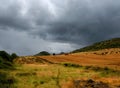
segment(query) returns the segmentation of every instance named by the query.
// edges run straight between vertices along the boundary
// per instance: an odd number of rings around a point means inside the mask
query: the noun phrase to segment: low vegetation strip
[[[15,63],[22,64],[38,64],[36,63],[41,64],[52,64],[54,63],[46,59],[42,58],[38,56],[30,56],[28,57],[19,57],[18,59],[14,60]]]
[[[120,78],[120,70],[117,70],[111,69],[107,67],[102,68],[102,67],[88,66],[83,66],[78,64],[68,63],[62,63],[63,66],[66,67],[81,68],[87,70],[92,70],[96,72],[100,72],[100,75],[105,77],[110,76],[119,76]]]

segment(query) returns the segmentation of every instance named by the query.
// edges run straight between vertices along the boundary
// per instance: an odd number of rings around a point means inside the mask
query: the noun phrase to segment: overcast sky
[[[56,53],[61,52],[65,52],[73,50],[91,44],[95,42],[112,38],[116,37],[120,37],[120,0],[0,0],[0,50],[5,50],[10,53],[16,52],[19,55],[32,55],[44,50],[48,51],[52,53],[54,52]]]

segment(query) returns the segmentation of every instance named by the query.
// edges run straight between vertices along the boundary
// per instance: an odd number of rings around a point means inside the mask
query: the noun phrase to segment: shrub
[[[57,54],[53,53],[53,57],[54,56]]]
[[[4,51],[0,51],[0,55],[4,60],[8,61],[12,61],[11,57],[8,53]]]
[[[0,88],[17,88],[15,87],[14,86],[15,81],[16,82],[15,78],[8,75],[8,73],[4,72],[0,72]]]
[[[0,64],[3,63],[3,59],[4,58],[0,57]]]
[[[13,64],[11,62],[4,60],[1,56],[0,59],[0,69],[14,69]]]
[[[29,73],[31,72],[22,72],[20,73],[16,73],[16,76],[33,76],[37,74],[35,72]]]
[[[11,56],[12,59],[14,59],[18,57],[19,56],[15,53],[12,53]]]
[[[68,67],[76,67],[74,68],[83,67],[81,65],[70,63],[63,63],[63,66]]]
[[[34,56],[43,56],[46,55],[44,56],[50,55],[50,53],[46,51],[43,51],[39,53]]]

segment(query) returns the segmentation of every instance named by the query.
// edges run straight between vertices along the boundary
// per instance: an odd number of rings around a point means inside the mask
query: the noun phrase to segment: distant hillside
[[[103,49],[116,48],[120,48],[120,38],[114,38],[112,39],[103,41],[95,43],[89,46],[81,48],[81,49],[74,50],[73,53],[81,52],[94,51],[100,50]]]
[[[50,53],[46,51],[41,51],[43,52],[40,52],[34,56],[46,56],[50,55]]]

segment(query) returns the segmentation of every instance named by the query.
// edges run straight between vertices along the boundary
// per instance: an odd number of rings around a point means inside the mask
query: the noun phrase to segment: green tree
[[[50,55],[50,53],[46,51],[43,51],[39,53],[34,56],[45,56],[43,55],[47,56],[45,55]]]
[[[12,53],[11,56],[12,59],[14,59],[18,57],[19,56],[15,53]]]
[[[4,51],[0,51],[0,55],[4,60],[8,61],[12,61],[11,57],[8,53]]]

